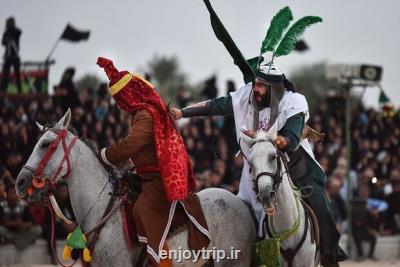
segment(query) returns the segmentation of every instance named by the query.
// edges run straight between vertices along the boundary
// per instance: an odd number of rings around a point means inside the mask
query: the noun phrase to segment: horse
[[[262,204],[265,214],[265,221],[266,239],[278,238],[280,245],[280,260],[281,266],[319,266],[319,254],[317,249],[318,233],[315,233],[315,237],[311,226],[315,221],[313,215],[308,212],[308,208],[303,207],[300,192],[292,183],[288,174],[286,154],[276,148],[275,143],[277,135],[276,124],[267,131],[258,131],[254,139],[242,133],[241,138],[250,148],[247,160],[252,170],[252,176],[258,201]]]
[[[31,155],[17,177],[16,184],[17,194],[22,198],[26,198],[28,202],[47,200],[49,195],[54,211],[61,217],[57,203],[49,192],[50,184],[54,184],[62,177],[68,185],[71,203],[77,221],[84,233],[96,226],[102,218],[111,197],[109,193],[114,189],[109,178],[109,173],[101,163],[91,148],[68,129],[71,117],[71,113],[69,109],[62,118],[53,126],[46,129],[41,125],[37,123],[38,127],[43,133],[35,146]],[[172,257],[172,266],[202,266],[219,253],[219,259],[214,259],[214,266],[250,266],[252,259],[252,245],[256,237],[256,230],[248,206],[241,200],[227,190],[216,188],[208,188],[197,193],[208,225],[211,241],[209,246],[196,262],[193,258],[182,260],[176,257]],[[135,247],[130,250],[124,236],[122,211],[118,208],[103,225],[92,253],[92,266],[131,266],[135,266],[141,252],[141,248]],[[188,235],[187,227],[169,236],[166,241],[170,251],[180,251],[189,250],[187,239]],[[44,164],[42,159],[47,155],[49,150],[53,150],[52,154]],[[38,168],[42,168],[42,177],[35,177]],[[231,251],[235,251],[237,259],[230,259]],[[33,183],[35,190],[31,191]],[[225,254],[223,259],[222,250]]]

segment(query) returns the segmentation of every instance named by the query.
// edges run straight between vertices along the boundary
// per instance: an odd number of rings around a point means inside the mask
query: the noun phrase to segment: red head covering
[[[153,118],[156,152],[161,170],[160,172],[167,196],[170,201],[182,199],[186,198],[189,191],[193,190],[195,186],[195,178],[188,155],[185,148],[182,138],[174,125],[174,121],[169,114],[166,106],[152,84],[144,79],[136,75],[132,75],[126,71],[119,72],[110,60],[99,57],[97,63],[100,67],[104,69],[110,81],[109,86],[111,94],[119,106],[124,110],[130,113],[145,109],[150,113]]]

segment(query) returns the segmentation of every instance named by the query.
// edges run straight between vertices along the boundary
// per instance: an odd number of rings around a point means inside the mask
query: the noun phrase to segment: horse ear
[[[268,131],[268,133],[267,133],[269,138],[273,141],[275,141],[277,137],[277,122],[275,122]]]
[[[241,132],[240,135],[241,140],[243,140],[245,144],[246,144],[250,147],[251,146],[255,143],[256,140]]]
[[[36,124],[41,132],[43,132],[44,128],[44,126],[40,124],[40,123],[36,121]]]
[[[70,122],[71,118],[71,110],[69,107],[68,109],[64,116],[58,121],[54,127],[55,128],[67,128]]]

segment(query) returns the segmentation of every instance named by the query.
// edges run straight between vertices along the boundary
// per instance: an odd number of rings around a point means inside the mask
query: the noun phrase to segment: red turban
[[[100,67],[104,69],[110,81],[109,84],[110,93],[121,108],[129,113],[133,113],[142,109],[146,109],[152,116],[154,125],[155,143],[156,152],[159,163],[160,172],[167,197],[170,201],[183,199],[187,197],[189,191],[195,190],[195,178],[188,155],[186,151],[182,137],[175,127],[174,121],[170,115],[166,106],[152,84],[139,76],[133,75],[126,71],[119,72],[114,66],[112,61],[99,56],[97,63]]]

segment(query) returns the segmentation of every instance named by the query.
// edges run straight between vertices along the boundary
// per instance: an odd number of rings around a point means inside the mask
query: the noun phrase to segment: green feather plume
[[[321,18],[317,16],[305,16],[292,25],[286,33],[279,44],[273,55],[277,57],[287,55],[293,50],[296,42],[300,39],[306,28],[310,26],[315,23],[322,22],[322,18]]]
[[[263,42],[262,41],[261,51],[260,55],[267,51],[273,51],[275,47],[278,43],[287,27],[289,26],[290,22],[293,18],[292,13],[289,7],[287,6],[283,8],[282,8],[272,19],[265,38]]]

